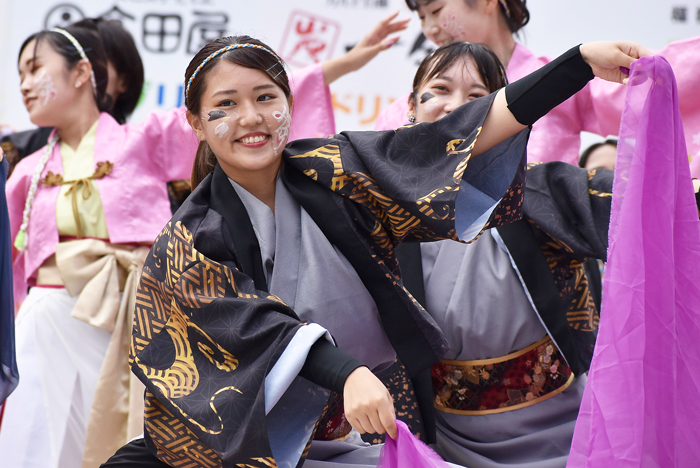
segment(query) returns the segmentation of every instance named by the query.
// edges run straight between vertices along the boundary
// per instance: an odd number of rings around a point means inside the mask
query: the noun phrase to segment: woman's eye
[[[443,7],[439,7],[441,8],[438,8],[432,12],[432,15],[436,15],[441,11]]]
[[[262,95],[258,97],[258,101],[262,102],[269,101],[275,98],[275,96],[265,94],[267,95]]]
[[[236,105],[236,104],[234,101],[230,100],[224,100],[219,103],[217,107],[228,107]]]
[[[448,92],[448,90],[445,86],[439,85],[435,85],[437,86],[433,86],[433,89],[438,91],[447,92]]]
[[[475,99],[479,99],[478,98],[484,97],[484,94],[472,94],[468,97]]]

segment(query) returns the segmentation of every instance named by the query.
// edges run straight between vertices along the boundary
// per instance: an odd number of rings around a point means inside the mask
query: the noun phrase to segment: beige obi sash
[[[143,432],[144,386],[130,371],[128,360],[129,347],[137,287],[144,261],[149,251],[149,247],[112,244],[98,239],[83,239],[58,243],[54,261],[50,258],[37,272],[37,285],[63,285],[71,296],[78,298],[71,315],[85,323],[113,332],[101,368],[89,420],[83,463],[83,468],[96,468],[110,457],[127,441]]]

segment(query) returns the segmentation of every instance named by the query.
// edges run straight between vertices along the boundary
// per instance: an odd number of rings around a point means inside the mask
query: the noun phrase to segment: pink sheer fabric
[[[449,465],[438,455],[431,449],[412,434],[404,422],[396,419],[397,429],[397,436],[395,440],[387,436],[385,445],[382,449],[377,466],[377,468],[449,468]]]
[[[607,467],[696,467],[700,458],[700,426],[696,420],[700,410],[700,341],[700,225],[692,188],[676,83],[670,65],[662,56],[642,58],[633,64],[621,127],[610,229],[610,237],[599,335],[567,466],[579,468]]]

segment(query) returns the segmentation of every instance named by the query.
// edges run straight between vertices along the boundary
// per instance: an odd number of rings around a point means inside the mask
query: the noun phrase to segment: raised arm
[[[636,43],[625,41],[617,42],[594,42],[575,47],[540,69],[498,91],[492,107],[486,119],[482,131],[473,151],[474,155],[478,155],[535,122],[545,114],[580,90],[595,76],[608,81],[626,84],[627,78],[627,70],[633,61],[643,56],[652,55],[647,49]]]
[[[400,20],[395,20],[399,13],[398,11],[377,23],[371,31],[356,45],[347,53],[340,57],[323,62],[323,69],[325,84],[329,85],[336,80],[348,73],[359,70],[375,57],[381,52],[388,49],[398,41],[399,36],[388,37],[395,33],[406,29],[410,19]]]

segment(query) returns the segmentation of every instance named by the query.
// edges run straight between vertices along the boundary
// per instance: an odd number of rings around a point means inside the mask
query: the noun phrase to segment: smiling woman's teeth
[[[267,135],[257,135],[259,136],[247,137],[241,138],[239,141],[243,143],[256,143],[264,141],[267,137]]]

